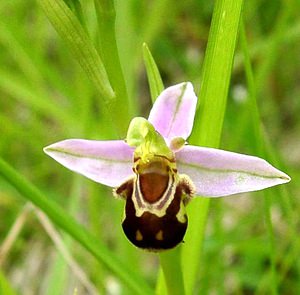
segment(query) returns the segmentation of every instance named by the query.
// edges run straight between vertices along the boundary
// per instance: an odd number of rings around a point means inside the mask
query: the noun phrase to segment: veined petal
[[[187,174],[193,182],[196,188],[196,194],[204,196],[217,197],[250,191],[254,191],[280,184],[285,183],[290,181],[290,177],[286,174],[277,169],[261,158],[221,150],[210,148],[191,146],[186,146],[176,154],[177,169],[179,173]]]
[[[71,170],[81,174],[97,182],[113,187],[120,185],[128,177],[133,174],[132,170],[133,160],[133,153],[134,149],[128,146],[125,142],[120,140],[106,141],[87,140],[79,139],[70,139],[68,140],[60,141],[44,148],[44,152],[64,166]]]
[[[187,139],[191,132],[193,125],[197,101],[197,98],[194,92],[192,84],[188,82],[183,83],[172,86],[166,89],[159,95],[152,108],[148,119],[159,133],[165,138],[168,143],[175,137],[182,137],[183,139]]]

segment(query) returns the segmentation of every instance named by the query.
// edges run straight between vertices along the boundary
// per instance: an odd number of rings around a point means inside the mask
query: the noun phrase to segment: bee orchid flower
[[[125,214],[122,224],[124,232],[129,240],[138,247],[155,251],[173,248],[182,241],[186,231],[188,221],[185,208],[191,198],[195,196],[210,197],[220,197],[244,192],[255,191],[290,181],[290,177],[260,158],[212,148],[187,145],[186,141],[192,130],[197,101],[191,82],[186,82],[166,88],[159,96],[152,107],[148,120],[140,117],[134,118],[129,125],[126,140],[101,141],[77,139],[69,139],[52,144],[44,149],[45,153],[69,169],[85,176],[95,181],[114,188],[114,194],[126,199]]]

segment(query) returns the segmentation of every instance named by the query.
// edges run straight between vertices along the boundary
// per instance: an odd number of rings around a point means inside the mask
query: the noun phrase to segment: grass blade
[[[44,196],[42,192],[24,178],[4,161],[0,157],[0,175],[11,184],[14,188],[18,190],[22,196],[33,203],[44,212],[53,222],[55,224],[62,229],[76,240],[95,257],[95,258],[103,263],[113,272],[137,294],[152,294],[151,290],[143,278],[136,273],[123,263],[115,256],[98,240],[90,234],[70,216],[54,202]]]
[[[74,56],[102,96],[106,103],[110,103],[114,99],[115,95],[108,78],[105,68],[101,59],[91,41],[86,34],[79,21],[78,20],[63,0],[38,0],[38,2],[45,12],[50,21],[58,33],[67,44]]]
[[[163,91],[164,87],[158,68],[152,55],[146,43],[144,43],[143,46],[143,55],[145,66],[146,68],[148,81],[150,89],[151,97],[153,103],[162,91]]]
[[[160,257],[160,261],[161,267],[163,271],[165,282],[166,287],[168,292],[168,294],[176,295],[180,295],[185,294],[182,273],[180,254],[180,249],[178,246],[177,248],[164,252],[159,255]],[[159,281],[159,285],[161,284]]]
[[[101,95],[100,103],[104,101],[106,121],[110,121],[114,125],[118,135],[121,138],[125,137],[127,125],[129,123],[130,111],[124,112],[121,106],[128,105],[127,93],[124,81],[119,76],[117,79],[119,69],[121,72],[121,67],[114,65],[118,63],[118,56],[115,39],[111,34],[113,27],[110,23],[111,19],[105,20],[106,27],[111,28],[110,33],[104,35],[105,44],[110,44],[105,50],[111,51],[113,49],[114,54],[110,54],[106,60],[109,60],[108,68],[113,65],[113,71],[110,78],[115,80],[112,86],[103,62],[100,56],[77,18],[63,0],[37,0],[45,12],[47,16],[60,36],[65,40],[69,48],[78,62]],[[115,44],[113,47],[112,42]]]
[[[218,147],[220,139],[231,73],[238,32],[239,24],[243,1],[218,0],[215,5],[209,38],[204,61],[203,72],[202,87],[199,98],[200,105],[195,118],[193,133],[190,142],[199,145],[213,147]],[[201,265],[201,251],[203,246],[203,242],[206,222],[209,205],[209,199],[199,199],[193,201],[188,208],[190,221],[185,243],[182,248],[182,257],[184,273],[184,281],[187,294],[192,294],[196,279],[198,270]]]
[[[128,112],[121,111],[120,115],[125,116],[123,122],[129,121],[132,111],[131,112],[132,107],[129,100],[122,68],[121,66],[117,44],[115,25],[116,18],[116,14],[113,0],[106,1],[98,0],[94,0],[94,2],[97,14],[99,34],[100,34],[100,53],[107,72],[116,96],[116,104],[120,105],[124,104],[128,106]]]

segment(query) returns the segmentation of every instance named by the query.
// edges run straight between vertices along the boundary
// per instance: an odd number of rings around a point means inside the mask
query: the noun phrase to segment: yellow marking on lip
[[[164,193],[162,197],[156,202],[150,203],[145,200],[140,188],[139,179],[139,175],[137,175],[134,181],[134,185],[133,189],[132,200],[134,204],[135,210],[135,216],[140,217],[145,212],[150,212],[158,217],[162,217],[166,215],[166,211],[173,200],[175,195],[177,182],[178,182],[178,175],[172,171],[169,175],[168,187],[166,188]]]
[[[176,215],[177,220],[181,223],[186,223],[187,219],[186,218],[186,214],[185,207],[183,201],[181,201],[180,204],[180,208],[177,214]]]
[[[155,234],[155,239],[161,241],[163,240],[163,231],[161,230],[160,229],[156,235]]]
[[[137,230],[136,233],[136,237],[135,237],[137,241],[142,241],[143,240],[143,236],[141,232],[139,231],[141,230]]]

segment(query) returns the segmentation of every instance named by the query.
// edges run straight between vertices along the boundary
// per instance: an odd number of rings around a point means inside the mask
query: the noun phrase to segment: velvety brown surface
[[[186,231],[187,225],[187,216],[185,223],[179,222],[176,216],[180,208],[180,204],[182,191],[181,188],[177,189],[173,200],[166,212],[166,216],[160,217],[148,212],[142,213],[144,214],[138,218],[135,214],[135,209],[131,197],[128,196],[126,202],[126,217],[123,222],[122,225],[124,232],[127,237],[132,243],[138,247],[150,250],[159,250],[172,248],[182,241]]]
[[[155,173],[145,173],[147,174],[142,174],[139,176],[140,182],[140,186],[142,194],[145,200],[150,203],[153,203],[159,200],[163,195],[166,189],[167,189],[169,177],[168,175],[163,175]]]

